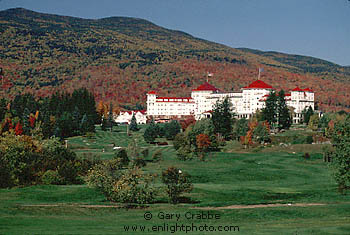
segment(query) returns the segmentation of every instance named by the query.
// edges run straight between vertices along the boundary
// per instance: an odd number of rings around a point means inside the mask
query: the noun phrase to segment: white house
[[[228,97],[232,105],[232,111],[236,114],[238,118],[249,118],[258,110],[264,108],[266,99],[269,95],[271,91],[275,90],[273,87],[260,80],[256,80],[246,87],[241,88],[241,91],[235,92],[223,92],[207,82],[192,90],[191,97],[158,97],[156,92],[152,91],[147,94],[147,116],[152,117],[156,120],[163,119],[179,118],[190,115],[194,116],[196,120],[210,116],[213,108],[216,102],[225,98]],[[299,123],[301,119],[301,113],[305,108],[311,106],[314,110],[314,93],[310,88],[302,89],[298,88],[293,89],[290,94],[286,94],[285,98],[288,106],[292,107],[294,111],[293,122],[295,123]]]
[[[131,120],[133,115],[135,115],[136,120],[137,124],[144,124],[147,122],[147,118],[146,111],[144,110],[138,110],[136,111],[121,111],[119,115],[114,118],[115,122],[119,124],[130,124]]]

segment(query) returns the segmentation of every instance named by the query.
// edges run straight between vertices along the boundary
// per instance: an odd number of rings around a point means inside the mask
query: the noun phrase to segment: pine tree
[[[134,131],[138,131],[139,129],[137,123],[137,121],[135,115],[134,113],[131,119],[130,125],[129,126],[129,130]]]
[[[214,130],[216,133],[220,133],[226,140],[229,139],[232,133],[233,116],[234,116],[232,112],[231,111],[231,105],[229,100],[227,96],[223,101],[217,101],[213,109],[212,116],[212,122],[214,126]]]
[[[265,108],[262,109],[262,119],[267,121],[268,122],[270,126],[272,126],[276,123],[277,119],[277,97],[275,91],[271,91],[268,97],[265,102]]]
[[[284,90],[281,90],[278,95],[277,100],[277,112],[278,128],[279,130],[284,129],[289,129],[292,123],[291,116],[290,112],[287,106],[285,99],[285,95]]]

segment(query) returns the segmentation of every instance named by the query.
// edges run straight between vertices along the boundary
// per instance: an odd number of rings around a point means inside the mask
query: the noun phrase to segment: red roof
[[[309,88],[302,89],[298,87],[297,87],[295,88],[291,91],[304,92],[314,92]]]
[[[303,89],[304,91],[308,92],[312,92],[314,91],[309,88],[305,88],[307,89]]]
[[[218,89],[212,85],[207,82],[205,82],[205,83],[199,86],[195,89],[191,90],[194,91],[219,91],[219,89]]]
[[[242,88],[245,89],[274,89],[273,87],[260,80],[257,80],[255,81],[248,86]]]
[[[154,91],[150,91],[146,94],[158,94]]]
[[[291,91],[305,92],[304,91],[304,90],[299,88],[298,86]]]

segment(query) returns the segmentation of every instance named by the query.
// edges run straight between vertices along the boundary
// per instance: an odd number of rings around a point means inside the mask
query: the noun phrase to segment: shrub
[[[304,153],[303,157],[305,158],[303,159],[310,159],[310,154],[308,153]]]
[[[143,156],[145,160],[149,155],[149,149],[147,148],[141,151],[141,153]]]
[[[10,172],[9,167],[5,161],[6,160],[2,158],[3,155],[0,151],[0,188],[5,188],[13,186],[13,181],[12,181]]]
[[[153,177],[149,175],[143,175],[139,170],[135,169],[130,169],[123,174],[117,181],[113,182],[113,187],[109,199],[115,202],[130,203],[136,203],[143,204],[152,202],[154,199],[154,189],[149,185],[153,181]]]
[[[163,150],[159,149],[157,150],[152,154],[152,158],[153,162],[159,162],[162,158],[162,151]]]
[[[114,161],[106,161],[101,164],[97,165],[92,169],[89,172],[86,179],[88,186],[96,188],[104,194],[108,200],[116,202],[127,203],[138,203],[142,204],[152,202],[154,198],[154,193],[155,191],[151,185],[153,178],[151,175],[142,174],[142,172],[137,168],[122,170],[120,165],[117,164],[120,162]]]
[[[146,162],[143,158],[139,157],[138,157],[134,160],[133,164],[134,166],[138,167],[142,168],[140,167],[144,167],[146,166]]]
[[[173,167],[169,167],[168,169],[162,172],[162,181],[167,187],[167,192],[170,202],[174,204],[178,203],[180,195],[184,192],[190,192],[193,188],[192,184],[189,180],[190,176],[184,172],[183,172],[177,168]]]
[[[307,144],[312,144],[313,142],[313,137],[311,136],[307,136],[305,141],[306,141]]]
[[[185,135],[184,133],[178,133],[175,137],[173,141],[173,145],[176,150],[177,150],[182,146],[186,144],[186,140]]]
[[[58,185],[62,184],[63,181],[57,170],[48,170],[42,175],[41,179],[42,183],[49,185]]]
[[[78,171],[76,165],[75,167],[75,162],[71,161],[68,161],[57,167],[57,172],[58,170],[59,176],[63,179],[63,183],[66,184],[77,184],[82,183],[78,177]]]
[[[115,155],[115,159],[119,159],[120,163],[122,167],[127,167],[130,161],[128,157],[127,152],[125,149],[120,149]]]

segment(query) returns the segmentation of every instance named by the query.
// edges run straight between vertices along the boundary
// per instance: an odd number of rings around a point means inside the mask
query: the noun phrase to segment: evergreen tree
[[[302,113],[303,118],[303,122],[304,124],[308,124],[311,116],[315,113],[314,112],[311,106],[310,105],[308,109],[305,108]]]
[[[215,133],[220,133],[227,141],[231,136],[232,132],[233,114],[231,111],[231,105],[229,100],[227,96],[223,101],[217,101],[213,109],[212,116],[212,122],[214,126]]]
[[[285,95],[284,90],[281,90],[278,95],[277,100],[277,112],[278,128],[279,130],[284,129],[289,129],[292,123],[291,115],[286,103],[285,99]]]
[[[233,129],[233,133],[236,139],[239,140],[241,136],[246,136],[247,133],[249,129],[248,122],[248,120],[244,118],[240,118],[235,124]]]
[[[157,128],[156,124],[153,122],[151,122],[149,126],[146,129],[143,136],[145,141],[149,143],[154,142],[157,137],[158,137]]]
[[[267,121],[268,122],[270,126],[272,126],[276,123],[277,119],[277,97],[275,91],[271,91],[268,97],[265,102],[265,108],[262,109],[262,119]]]
[[[129,130],[134,131],[138,131],[139,129],[137,123],[137,121],[135,115],[134,113],[131,119],[130,125],[129,126]]]
[[[169,123],[166,123],[164,126],[164,136],[165,136],[167,140],[174,140],[175,136],[179,133],[181,132],[181,127],[177,120],[173,120]]]

